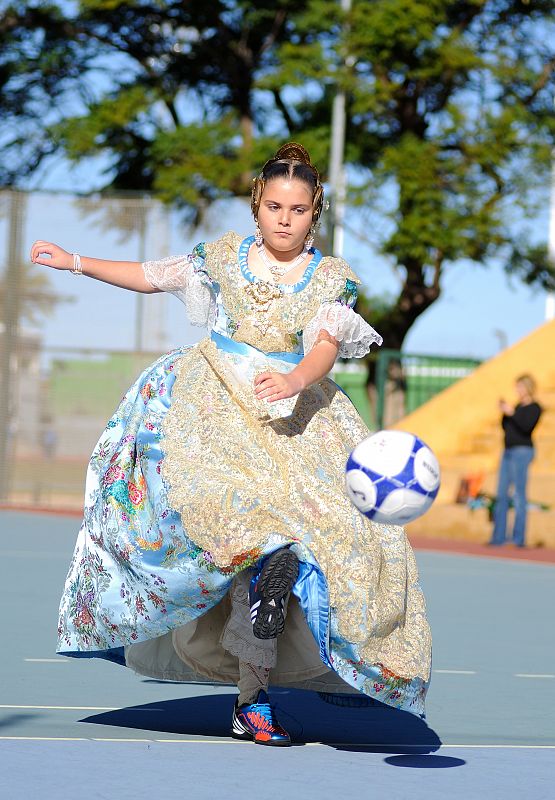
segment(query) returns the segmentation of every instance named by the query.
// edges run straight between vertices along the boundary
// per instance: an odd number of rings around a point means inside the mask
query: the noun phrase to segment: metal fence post
[[[382,429],[383,425],[385,406],[385,392],[388,366],[392,350],[384,349],[379,351],[377,359],[376,370],[376,392],[377,396],[376,409],[376,420],[378,431]]]
[[[21,293],[20,285],[23,223],[26,195],[18,191],[11,191],[7,259],[3,280],[3,303],[2,316],[3,328],[0,352],[0,411],[4,417],[3,423],[0,427],[0,500],[8,499],[10,488],[11,463],[10,451],[15,434],[12,423],[12,412],[16,387],[17,351]]]

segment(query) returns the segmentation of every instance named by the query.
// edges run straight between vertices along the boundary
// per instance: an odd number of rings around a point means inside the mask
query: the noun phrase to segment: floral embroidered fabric
[[[84,518],[60,607],[59,651],[67,655],[93,655],[131,664],[150,663],[141,670],[158,678],[178,674],[174,659],[212,680],[227,681],[234,668],[222,667],[231,656],[218,641],[227,620],[222,615],[233,578],[288,542],[301,560],[295,592],[301,626],[311,632],[314,651],[303,666],[303,651],[291,650],[295,665],[278,665],[276,674],[312,678],[331,669],[351,686],[387,704],[422,715],[429,678],[431,641],[413,553],[402,528],[374,524],[358,513],[345,494],[343,474],[348,453],[369,432],[347,397],[327,378],[305,390],[277,416],[262,413],[249,390],[258,359],[269,359],[278,371],[292,368],[291,356],[310,346],[313,333],[320,325],[353,353],[368,347],[380,337],[351,311],[357,279],[343,260],[322,258],[301,290],[283,293],[243,276],[238,260],[241,238],[231,233],[214,243],[197,246],[190,257],[144,263],[145,275],[154,287],[175,293],[188,305],[190,295],[204,298],[195,310],[197,320],[212,320],[214,339],[164,355],[141,375],[122,401],[95,448],[87,475]],[[171,668],[162,666],[163,642],[171,649]],[[230,345],[221,350],[218,334]],[[319,652],[320,668],[313,661]]]

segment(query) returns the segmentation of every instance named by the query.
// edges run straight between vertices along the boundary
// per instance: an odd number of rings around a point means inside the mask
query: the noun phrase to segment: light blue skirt
[[[226,567],[215,566],[210,552],[200,549],[190,537],[180,515],[171,508],[160,468],[164,459],[162,425],[171,403],[175,365],[191,348],[181,348],[161,357],[144,371],[124,397],[93,451],[87,474],[84,516],[60,606],[58,652],[66,656],[103,658],[126,665],[125,648],[160,637],[197,619],[223,601],[237,572],[254,566],[284,543],[275,537],[247,552],[239,553]],[[300,560],[299,578],[293,590],[318,648],[322,665],[335,671],[351,687],[386,704],[423,716],[427,682],[421,677],[398,677],[381,664],[367,664],[356,644],[345,640],[339,633],[329,599],[326,576],[308,547],[299,542],[292,545]]]

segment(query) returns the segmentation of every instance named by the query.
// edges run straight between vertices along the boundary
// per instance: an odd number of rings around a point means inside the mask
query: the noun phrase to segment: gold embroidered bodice
[[[345,293],[346,282],[360,283],[358,278],[342,258],[323,257],[311,278],[301,290],[293,292],[285,290],[280,286],[262,280],[250,281],[244,276],[239,263],[238,252],[243,239],[238,235],[230,231],[214,243],[206,243],[206,270],[211,280],[219,285],[221,302],[227,315],[232,322],[232,338],[251,345],[266,352],[291,352],[296,349],[300,333],[315,315],[322,303],[333,303]]]

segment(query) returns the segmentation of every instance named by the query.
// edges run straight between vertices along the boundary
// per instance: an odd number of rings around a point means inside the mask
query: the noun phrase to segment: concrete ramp
[[[451,386],[396,424],[394,428],[413,432],[429,444],[439,458],[442,469],[442,487],[434,507],[422,518],[409,526],[409,533],[446,538],[463,538],[475,541],[488,541],[491,527],[485,510],[472,511],[454,502],[461,478],[469,475],[483,476],[483,490],[495,494],[496,475],[503,444],[498,401],[501,396],[511,403],[516,402],[514,380],[523,373],[530,373],[538,383],[538,400],[545,410],[534,436],[536,457],[532,467],[529,488],[529,500],[552,505],[552,511],[532,510],[529,515],[528,542],[533,545],[555,547],[555,319],[541,326],[529,335],[476,369],[474,373]]]

